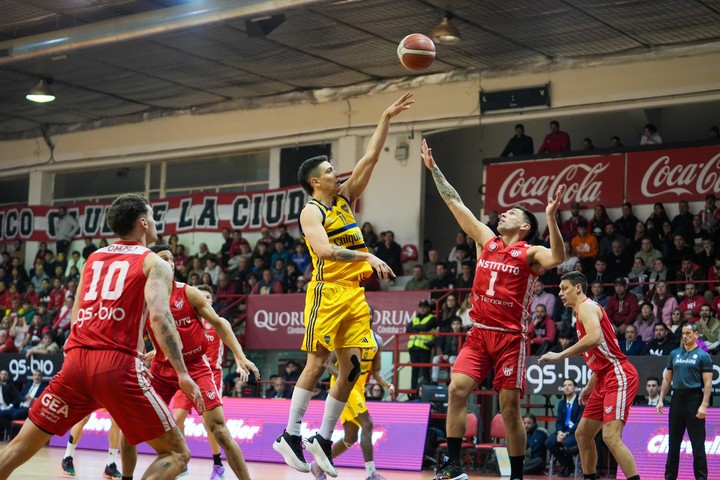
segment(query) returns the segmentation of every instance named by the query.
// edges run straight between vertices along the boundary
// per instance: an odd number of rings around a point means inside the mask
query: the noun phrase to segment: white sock
[[[108,459],[106,465],[109,465],[116,462],[117,455],[118,453],[118,449],[109,449],[108,452]]]
[[[299,436],[301,432],[302,419],[312,396],[312,392],[295,386],[292,396],[287,427],[286,430],[289,434]]]
[[[375,466],[374,461],[368,461],[370,462],[365,462],[366,474],[368,477],[376,473],[376,469]]]
[[[63,458],[69,457],[73,457],[74,456],[74,452],[76,448],[76,445],[71,443],[68,441],[66,448],[65,454]]]
[[[328,440],[332,440],[332,434],[343,410],[347,402],[341,402],[329,395],[326,399],[323,419],[319,433],[322,437]]]

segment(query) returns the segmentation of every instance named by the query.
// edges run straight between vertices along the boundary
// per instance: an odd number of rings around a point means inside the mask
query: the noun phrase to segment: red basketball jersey
[[[211,325],[207,321],[203,320],[203,324],[208,343],[206,355],[213,370],[222,370],[222,364],[224,348],[224,345],[218,334]]]
[[[596,375],[619,367],[621,363],[627,362],[627,358],[620,348],[617,337],[614,330],[613,325],[604,309],[591,299],[587,298],[584,302],[589,302],[598,305],[602,313],[601,328],[602,341],[598,346],[591,349],[583,354],[586,362],[588,366]],[[578,340],[585,336],[586,330],[581,322],[577,320],[576,324]]]
[[[83,268],[82,279],[82,289],[78,292],[79,306],[77,315],[64,349],[66,353],[74,348],[84,348],[98,350],[119,350],[135,356],[144,349],[143,336],[147,319],[147,311],[144,299],[144,292],[146,277],[143,271],[143,263],[146,256],[151,251],[140,243],[132,242],[118,242],[94,252],[89,256]]]
[[[178,332],[183,345],[182,351],[184,360],[186,361],[199,358],[206,353],[208,343],[204,328],[194,307],[191,305],[186,293],[187,285],[181,282],[176,281],[170,298],[170,309]],[[155,361],[165,362],[169,363],[163,351],[159,348],[153,332],[150,328],[149,332],[157,351]]]
[[[527,332],[530,314],[529,310],[534,294],[534,285],[538,275],[530,269],[527,258],[527,251],[532,245],[522,241],[505,247],[501,237],[495,237],[485,245],[477,262],[472,291],[472,308],[469,316],[475,321],[474,326],[483,329],[520,332]]]

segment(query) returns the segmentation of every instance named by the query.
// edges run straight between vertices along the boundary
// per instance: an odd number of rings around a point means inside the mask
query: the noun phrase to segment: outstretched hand
[[[432,153],[432,149],[428,145],[426,139],[422,139],[421,146],[421,157],[426,167],[430,170],[434,170],[437,166],[434,160]]]
[[[386,115],[391,118],[408,109],[414,102],[412,99],[413,93],[407,92],[384,111]]]
[[[559,353],[553,352],[547,352],[538,359],[538,363],[541,364],[552,362],[554,362],[560,360],[560,356]]]
[[[555,218],[555,214],[559,207],[560,202],[562,201],[562,197],[565,190],[565,185],[559,185],[557,190],[554,196],[548,199],[548,203],[546,207],[546,215],[548,218]]]

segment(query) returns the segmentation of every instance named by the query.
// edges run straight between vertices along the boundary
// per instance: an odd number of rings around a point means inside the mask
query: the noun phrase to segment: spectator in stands
[[[565,132],[560,130],[559,123],[558,121],[550,121],[550,133],[546,135],[542,144],[538,151],[538,154],[567,152],[571,150],[570,136]]]
[[[558,275],[562,275],[571,271],[573,271],[575,263],[579,262],[579,258],[575,255],[571,242],[564,242],[565,256],[565,261],[560,264],[556,268]]]
[[[369,386],[366,397],[366,401],[382,401],[385,395],[385,391],[383,387],[378,384],[374,383]]]
[[[558,344],[551,348],[550,351],[558,353],[565,350],[575,343],[575,337],[574,330],[568,328],[564,328],[559,330],[558,337]]]
[[[452,289],[454,279],[451,275],[446,263],[443,260],[436,265],[436,277],[430,281],[430,288],[433,290],[439,290]]]
[[[715,243],[711,238],[702,239],[702,244],[700,250],[696,252],[695,259],[694,257],[695,262],[700,268],[703,274],[703,278],[707,278],[707,274],[709,270],[713,265],[717,253],[715,249]]]
[[[546,308],[546,313],[550,313],[551,317],[555,310],[556,302],[556,295],[546,291],[544,283],[540,280],[536,280],[534,287],[534,297],[530,307],[531,315],[533,315],[538,305],[543,304]]]
[[[277,294],[284,293],[282,283],[277,280],[273,275],[272,269],[263,269],[262,276],[253,287],[250,293],[253,294]]]
[[[289,292],[296,284],[297,278],[302,277],[302,272],[298,271],[294,263],[290,261],[285,268],[284,280],[283,285],[285,292]]]
[[[648,296],[652,296],[657,282],[664,281],[666,282],[675,280],[675,275],[667,269],[667,267],[663,258],[657,258],[652,265],[652,269],[650,271],[648,279],[649,284],[648,287]]]
[[[678,342],[674,335],[670,335],[671,330],[668,326],[661,322],[657,322],[654,328],[654,339],[647,344],[643,352],[643,355],[661,356],[666,356],[678,346]]]
[[[686,242],[690,244],[690,234],[693,228],[693,221],[694,215],[689,210],[689,204],[687,200],[680,200],[678,203],[679,214],[672,218],[671,224],[673,232],[683,234],[686,238]]]
[[[50,278],[45,271],[45,266],[41,263],[36,263],[33,274],[30,279],[30,280],[34,286],[36,291],[41,291],[42,287],[42,281],[45,280],[50,281]]]
[[[718,347],[718,342],[720,339],[720,322],[712,313],[710,305],[701,305],[698,321],[698,330],[700,333],[701,338],[706,344],[709,350],[716,350]]]
[[[272,375],[269,379],[270,387],[264,391],[264,398],[275,399],[290,398],[285,396],[286,386],[282,378],[278,375]]]
[[[619,149],[624,147],[623,143],[621,141],[620,137],[616,136],[612,136],[610,140],[610,149]]]
[[[662,144],[662,139],[660,135],[656,126],[656,125],[649,123],[644,126],[643,133],[640,140],[640,145],[657,145]]]
[[[610,297],[605,309],[609,318],[620,334],[623,334],[626,326],[633,323],[637,316],[639,310],[637,297],[627,291],[627,282],[625,278],[617,277],[614,282],[615,294]]]
[[[208,273],[211,279],[212,285],[217,285],[218,281],[219,281],[219,277],[222,272],[222,268],[218,265],[216,257],[212,256],[209,256],[206,261],[206,264],[204,269],[204,273]]]
[[[84,243],[85,245],[82,251],[82,257],[86,260],[89,256],[92,253],[98,249],[98,247],[93,243],[93,239],[89,237],[85,237],[84,239]]]
[[[293,245],[295,244],[295,240],[289,233],[285,224],[280,224],[278,227],[278,233],[276,237],[276,242],[281,241],[284,245],[284,249],[289,252],[292,251]]]
[[[633,263],[633,267],[627,276],[629,283],[633,284],[630,290],[630,292],[637,296],[639,300],[643,299],[647,290],[647,284],[649,276],[649,273],[641,257],[635,257]]]
[[[606,292],[606,287],[604,287],[600,281],[595,281],[591,283],[590,290],[589,298],[597,303],[604,308],[607,304],[609,298]]]
[[[13,381],[11,381],[9,371],[4,369],[0,371],[0,411],[6,410],[12,407],[12,404],[18,396],[18,391]]]
[[[605,226],[613,222],[610,219],[604,206],[599,204],[594,207],[593,213],[593,217],[589,220],[589,232],[593,235],[599,240],[605,235]]]
[[[578,233],[571,241],[573,248],[575,254],[579,257],[584,269],[588,270],[599,253],[599,248],[597,240],[594,235],[588,232],[588,226],[587,221],[582,217],[577,224],[577,229]]]
[[[274,266],[277,260],[280,259],[286,264],[290,261],[291,256],[290,251],[286,249],[284,241],[278,238],[274,241],[274,250],[271,256],[271,260],[270,265]]]
[[[80,272],[85,262],[85,261],[81,256],[80,252],[78,250],[74,250],[71,254],[70,258],[67,263],[67,266],[65,270],[65,277],[71,277],[71,271],[72,267],[76,267],[76,269]]]
[[[411,363],[423,363],[427,364],[431,362],[431,355],[434,345],[434,336],[427,334],[436,330],[437,324],[437,320],[431,311],[431,304],[426,300],[421,300],[418,305],[418,309],[415,315],[406,326],[406,332],[411,334],[408,338],[408,349]],[[411,373],[411,389],[416,390],[420,379],[429,380],[431,371],[429,367],[417,367],[413,366]]]
[[[567,378],[563,381],[563,393],[564,397],[557,403],[557,409],[556,431],[549,436],[546,443],[546,447],[558,461],[562,467],[559,477],[568,477],[572,475],[575,467],[573,458],[578,452],[577,442],[575,437],[575,433],[583,413],[584,406],[580,405],[578,399],[576,392],[576,383],[573,379]]]
[[[291,359],[284,364],[282,375],[282,379],[285,383],[285,398],[292,398],[292,391],[294,388],[294,386],[301,374],[303,369],[300,363],[295,360]]]
[[[369,247],[375,248],[375,245],[379,242],[378,236],[375,232],[372,223],[368,222],[364,222],[361,228],[365,244]]]
[[[270,251],[270,247],[268,243],[259,240],[253,253],[252,256],[255,267],[258,267],[260,273],[264,268],[268,268],[272,265],[271,261],[272,259],[272,255]],[[262,259],[262,267],[259,267],[259,264],[254,260],[258,258]]]
[[[594,150],[595,148],[594,143],[593,145],[592,139],[586,137],[586,138],[583,139],[583,150],[587,150],[586,151],[590,150]]]
[[[467,260],[462,263],[460,274],[456,277],[454,285],[456,289],[468,289],[472,288],[473,283],[474,279],[474,263],[468,260]]]
[[[315,386],[312,393],[311,399],[314,400],[326,400],[327,396],[328,396],[328,392],[325,387],[322,383],[318,382]]]
[[[0,329],[0,353],[15,353],[18,351],[13,338],[8,335],[8,330],[3,328],[4,329]]]
[[[652,305],[647,302],[642,302],[640,306],[640,311],[637,316],[633,325],[636,327],[637,333],[644,342],[650,342],[654,337],[654,326],[658,321],[653,312]]]
[[[375,255],[382,260],[385,261],[396,275],[403,275],[403,271],[401,257],[402,250],[400,245],[395,240],[394,231],[387,230],[381,241],[375,246]]]
[[[626,202],[622,204],[621,213],[621,217],[615,221],[617,232],[624,237],[628,239],[634,236],[637,224],[640,220],[633,214],[632,207],[632,203]]]
[[[289,291],[286,293],[306,293],[307,291],[307,281],[305,277],[301,275],[296,278],[294,287]]]
[[[54,225],[56,237],[56,249],[58,253],[67,254],[70,245],[74,238],[80,231],[80,226],[77,220],[74,216],[68,214],[66,207],[59,207],[57,216],[54,219]]]
[[[299,272],[304,273],[307,269],[311,267],[311,259],[307,249],[307,247],[304,243],[300,242],[296,245],[295,244],[294,252],[291,256],[291,260],[296,266]],[[367,245],[367,239],[366,242]]]
[[[696,286],[694,283],[686,283],[684,290],[684,297],[678,306],[683,313],[683,320],[693,323],[697,321],[699,316],[701,306],[706,304],[704,296],[698,294]]]
[[[52,315],[56,315],[57,313],[63,305],[67,293],[65,288],[62,283],[61,279],[56,277],[52,281],[52,289],[50,292],[50,301],[47,306],[48,310]]]
[[[231,257],[230,255],[230,251],[232,244],[232,238],[230,230],[227,228],[223,228],[221,231],[222,238],[223,240],[220,249],[217,256],[218,258],[218,263],[224,268],[226,268]]]
[[[438,320],[438,332],[451,332],[451,321],[457,317],[457,313],[459,309],[459,304],[455,295],[449,294],[442,303]]]
[[[620,340],[619,345],[623,353],[627,355],[642,355],[646,345],[645,341],[641,338],[639,338],[637,327],[633,324],[627,325],[624,334],[624,338]],[[653,325],[653,329],[651,332],[655,331]]]
[[[57,344],[49,327],[44,327],[42,336],[40,342],[35,346],[27,350],[25,354],[26,358],[36,355],[52,355],[61,353],[59,345]]]
[[[673,237],[673,245],[668,247],[667,251],[663,252],[663,257],[666,261],[669,271],[676,272],[680,270],[683,259],[688,258],[692,259],[694,256],[694,250],[686,244],[684,237],[680,234],[675,234]]]
[[[241,254],[241,245],[247,245],[249,250],[250,245],[248,241],[242,236],[242,232],[240,230],[236,230],[232,232],[231,238],[230,245],[228,252],[229,259]]]
[[[426,279],[424,275],[424,271],[422,266],[416,263],[412,270],[412,278],[408,281],[404,287],[406,291],[415,290],[426,290],[430,289],[430,282]]]
[[[50,282],[48,278],[44,278],[41,282],[41,287],[38,293],[40,297],[40,302],[45,304],[47,308],[51,301],[51,296],[52,288]],[[48,309],[49,314],[52,316],[55,313]]]
[[[606,259],[602,258],[597,258],[594,263],[593,270],[586,275],[588,284],[591,284],[595,282],[598,282],[602,284],[610,283],[615,277],[612,276],[611,272],[608,272]],[[610,293],[610,287],[606,288],[606,293]]]
[[[447,363],[454,364],[459,352],[460,336],[462,333],[462,320],[457,316],[453,316],[450,320],[450,331],[447,333],[453,333],[457,335],[435,336],[435,343],[439,350],[438,354],[431,359],[434,365],[431,370],[431,380],[434,384],[438,383],[440,367],[436,365],[443,363]]]
[[[531,354],[540,356],[549,351],[555,345],[556,335],[556,327],[554,322],[548,314],[548,310],[544,304],[539,304],[535,307],[533,318],[529,325],[527,335],[530,346]]]
[[[12,420],[23,420],[27,418],[31,402],[39,397],[47,385],[42,380],[42,375],[40,371],[34,370],[32,373],[32,382],[27,382],[14,401],[11,408],[0,411],[0,422],[5,432],[10,432]]]
[[[488,213],[488,218],[486,224],[495,234],[495,235],[499,235],[498,227],[499,221],[499,213],[495,210],[490,210]],[[468,236],[468,240],[472,240],[469,238]]]
[[[663,257],[662,253],[658,250],[654,248],[651,238],[647,236],[642,238],[639,250],[635,252],[634,257],[637,258],[641,258],[645,266],[646,265],[653,265],[656,259]]]
[[[52,326],[55,336],[62,345],[65,341],[70,332],[72,311],[74,300],[73,296],[65,299],[65,300],[63,305],[57,313]]]
[[[665,221],[671,222],[670,221],[666,212],[663,203],[658,202],[653,205],[653,211],[646,221],[646,225],[648,222],[652,222],[656,229],[659,229]]]
[[[716,125],[711,125],[709,129],[709,138],[713,140],[717,140],[720,136],[720,128]]]
[[[571,213],[570,217],[561,224],[561,233],[564,240],[569,242],[574,237],[578,234],[577,229],[578,223],[583,219],[587,225],[587,220],[580,214],[581,206],[578,202],[573,202],[571,205]]]
[[[644,399],[639,402],[638,401],[638,405],[647,406],[657,406],[660,399],[660,378],[653,376],[647,378],[646,383],[646,392],[647,394]]]
[[[666,281],[660,280],[655,285],[650,301],[653,308],[653,312],[656,318],[667,325],[671,325],[671,315],[674,310],[678,308],[678,303],[675,297],[671,296],[668,290],[668,285]]]
[[[469,248],[466,242],[458,244],[454,248],[452,254],[453,259],[448,258],[448,262],[451,276],[457,277],[461,271],[462,263],[470,259]]]
[[[662,224],[660,230],[656,232],[656,236],[655,240],[659,250],[664,251],[672,241],[674,233],[672,230],[671,224],[669,220],[665,220]]]
[[[612,243],[615,241],[619,241],[623,247],[628,243],[628,240],[617,232],[615,223],[609,221],[605,226],[604,234],[599,242],[599,256],[603,258],[608,258],[612,253]]]
[[[705,205],[699,214],[701,219],[701,227],[711,235],[714,235],[720,226],[720,209],[716,205],[716,198],[714,194],[707,194],[705,201]]]
[[[685,257],[682,261],[680,268],[676,273],[676,280],[685,284],[690,283],[694,283],[698,294],[702,295],[707,288],[706,277],[698,265],[694,263],[691,257]]]
[[[510,139],[505,147],[499,156],[503,157],[525,155],[532,155],[534,151],[533,141],[532,137],[525,135],[524,124],[515,124],[515,134]]]
[[[267,227],[262,227],[260,231],[261,236],[257,241],[255,247],[256,252],[260,244],[266,244],[268,252],[272,246],[274,242],[274,238],[272,237],[270,229]]]
[[[541,474],[544,472],[547,455],[546,444],[548,436],[547,432],[543,429],[539,429],[535,415],[531,413],[526,413],[523,417],[523,422],[526,434],[526,450],[525,459],[523,467],[523,473],[528,475],[537,474]]]

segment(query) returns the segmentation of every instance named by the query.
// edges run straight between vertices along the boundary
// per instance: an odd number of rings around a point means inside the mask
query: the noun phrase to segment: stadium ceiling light
[[[54,101],[56,97],[49,88],[48,83],[45,79],[40,79],[38,83],[26,94],[26,99],[32,102],[39,103],[46,103]]]
[[[444,45],[449,45],[456,44],[461,41],[461,36],[459,30],[449,22],[452,17],[451,13],[446,13],[440,23],[431,30],[431,39],[436,43]]]

